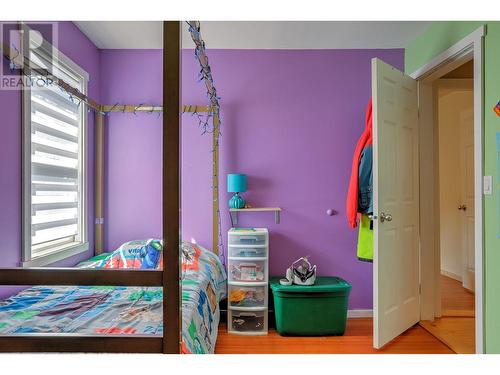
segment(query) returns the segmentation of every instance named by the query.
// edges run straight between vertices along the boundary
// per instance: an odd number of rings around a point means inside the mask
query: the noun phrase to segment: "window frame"
[[[31,234],[32,224],[31,220],[32,214],[31,154],[32,150],[31,129],[31,88],[27,85],[23,88],[22,99],[22,113],[23,119],[22,142],[22,164],[23,168],[22,179],[22,235],[23,239],[21,267],[34,267],[45,266],[89,250],[88,227],[88,191],[87,187],[88,181],[87,143],[88,125],[87,105],[83,102],[80,107],[81,117],[79,140],[79,193],[78,198],[80,202],[78,214],[80,241],[55,245],[47,249],[47,253],[33,257],[32,251]],[[54,67],[62,67],[64,71],[68,71],[80,81],[82,94],[87,95],[89,75],[85,70],[53,46],[45,42],[43,46],[38,48],[52,56]],[[30,31],[26,27],[25,32]]]

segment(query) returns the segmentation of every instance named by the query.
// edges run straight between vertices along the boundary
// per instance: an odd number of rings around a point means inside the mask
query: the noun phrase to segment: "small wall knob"
[[[328,216],[334,216],[335,214],[335,210],[331,209],[328,209],[326,212]]]

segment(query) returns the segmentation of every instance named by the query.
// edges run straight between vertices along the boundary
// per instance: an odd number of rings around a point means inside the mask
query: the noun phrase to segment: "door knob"
[[[458,206],[458,210],[461,210],[466,211],[467,207],[465,204],[460,205]]]
[[[388,222],[392,221],[392,215],[390,214],[385,214],[383,211],[380,215],[380,220],[383,224],[384,221],[388,221]]]

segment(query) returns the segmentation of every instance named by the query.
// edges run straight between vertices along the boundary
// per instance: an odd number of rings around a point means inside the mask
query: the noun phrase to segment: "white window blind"
[[[79,103],[57,85],[48,85],[42,76],[32,75],[30,88],[25,94],[25,168],[29,170],[29,176],[25,175],[25,240],[24,259],[25,263],[31,263],[35,260],[48,257],[52,260],[58,260],[64,257],[54,258],[54,253],[62,253],[71,248],[81,247],[86,243],[85,170],[84,154],[86,113],[84,103]],[[30,50],[30,59],[40,66],[50,70],[56,76],[85,94],[87,80],[85,71],[59,53],[52,57],[41,49]],[[39,265],[51,262],[35,262]]]

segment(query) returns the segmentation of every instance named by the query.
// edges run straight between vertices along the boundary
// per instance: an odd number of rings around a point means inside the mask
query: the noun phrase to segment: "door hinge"
[[[420,283],[419,286],[419,295],[421,295],[422,287]]]

